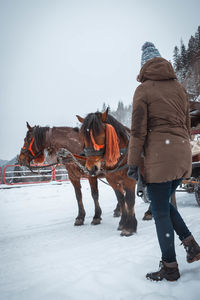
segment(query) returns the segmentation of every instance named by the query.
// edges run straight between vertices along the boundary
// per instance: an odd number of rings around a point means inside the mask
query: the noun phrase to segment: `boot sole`
[[[177,279],[171,280],[165,278],[166,280],[170,282],[174,282],[178,280],[180,277],[180,275]]]
[[[180,273],[178,277],[174,279],[170,279],[167,277],[159,278],[159,279],[148,277],[150,276],[146,276],[146,279],[151,281],[158,282],[163,280],[167,280],[168,281],[173,282],[177,281],[180,277]]]
[[[178,280],[180,277],[180,275],[177,279],[171,280],[166,278],[158,279],[154,279],[147,277],[146,278],[146,279],[154,282],[158,282],[164,280],[166,280],[170,282],[174,282]]]
[[[189,260],[186,262],[190,263],[200,260],[200,253],[196,255],[192,260]]]

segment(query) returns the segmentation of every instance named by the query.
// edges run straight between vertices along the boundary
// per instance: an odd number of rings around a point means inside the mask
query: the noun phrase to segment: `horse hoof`
[[[118,211],[114,211],[113,216],[114,217],[120,217],[120,212]]]
[[[99,225],[101,222],[101,218],[94,218],[91,223],[93,225]]]
[[[129,237],[129,236],[133,235],[133,232],[131,231],[129,231],[125,229],[123,229],[120,235],[123,236]]]
[[[118,228],[117,229],[117,230],[122,231],[123,229],[123,225],[119,224]]]
[[[143,219],[141,220],[146,220],[147,221],[152,220],[152,214],[146,214],[145,212]]]
[[[80,226],[84,224],[84,220],[82,219],[76,219],[74,225],[76,226]]]

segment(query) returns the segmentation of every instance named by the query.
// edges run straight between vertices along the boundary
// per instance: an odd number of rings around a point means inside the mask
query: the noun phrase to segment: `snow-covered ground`
[[[150,271],[155,271],[158,267],[160,256],[160,252],[155,234],[154,221],[144,222],[142,218],[147,206],[139,197],[136,201],[136,214],[138,221],[138,233],[130,237],[121,237],[117,229],[119,218],[113,218],[113,210],[116,204],[116,200],[112,189],[99,181],[100,197],[100,202],[103,212],[101,225],[94,226],[89,224],[92,220],[94,208],[88,182],[83,180],[82,184],[83,198],[87,215],[84,226],[77,227],[73,225],[77,212],[77,206],[72,185],[66,182],[61,185],[49,184],[29,186],[0,190],[0,300],[7,300],[103,300],[188,300],[200,300],[200,262],[188,264],[185,258],[185,251],[176,237],[177,258],[179,263],[181,278],[176,282],[161,281],[157,283],[146,280],[145,274]],[[182,193],[177,193],[178,208],[196,239],[200,242],[200,210],[192,194]]]

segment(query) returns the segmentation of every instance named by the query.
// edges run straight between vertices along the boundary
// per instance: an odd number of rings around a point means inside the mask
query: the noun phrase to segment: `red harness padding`
[[[120,155],[119,140],[116,132],[113,126],[109,124],[106,124],[106,147],[105,156],[106,166],[111,167],[112,167],[117,164],[118,161],[120,157]]]

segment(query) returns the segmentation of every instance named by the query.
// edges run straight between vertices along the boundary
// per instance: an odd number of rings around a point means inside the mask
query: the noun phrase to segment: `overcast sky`
[[[141,53],[141,46],[146,41],[152,41],[165,59],[172,60],[174,45],[180,46],[181,37],[186,45],[191,35],[195,34],[200,23],[200,0],[194,0],[145,0],[141,1],[137,0],[0,0],[0,105],[1,109],[0,126],[0,159],[10,159],[20,152],[26,132],[26,120],[32,125],[51,126],[77,126],[76,113],[82,116],[102,108],[103,101],[110,105],[111,109],[116,109],[118,101],[122,100],[126,106],[131,103],[134,91],[137,86],[136,77],[140,69]]]

